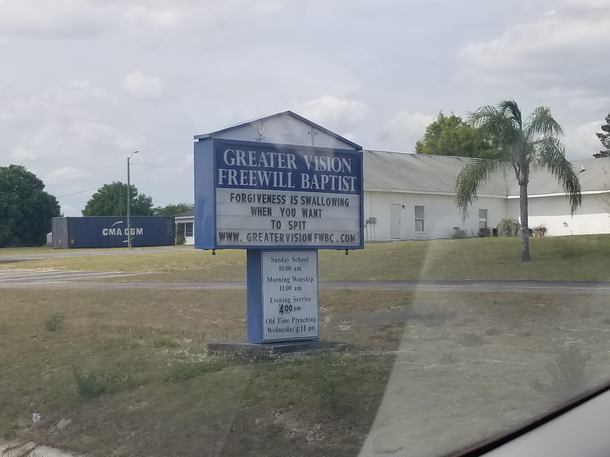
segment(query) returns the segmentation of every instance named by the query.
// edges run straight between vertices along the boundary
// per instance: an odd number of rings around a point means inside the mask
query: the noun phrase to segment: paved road
[[[484,280],[480,281],[464,280],[380,281],[320,281],[320,288],[324,290],[338,290],[342,289],[361,290],[408,290],[456,292],[461,291],[478,292],[527,292],[585,294],[610,295],[610,282],[580,281],[568,281]],[[159,289],[208,290],[240,290],[246,288],[246,283],[239,281],[197,282],[193,281],[177,282],[95,282],[96,279],[131,275],[126,273],[98,272],[54,272],[14,270],[0,270],[0,289],[72,289],[76,290]]]
[[[0,270],[0,288],[10,288],[13,286],[28,288],[36,286],[43,286],[54,284],[64,285],[69,282],[74,281],[89,281],[115,277],[130,276],[135,274],[130,273],[112,272],[71,271],[35,270]]]

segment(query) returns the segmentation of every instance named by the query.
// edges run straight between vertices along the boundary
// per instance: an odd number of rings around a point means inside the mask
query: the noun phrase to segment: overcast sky
[[[503,99],[514,98],[526,114],[539,105],[547,105],[564,129],[568,159],[589,158],[602,147],[595,135],[610,110],[610,2],[606,0],[369,0],[0,0],[0,165],[20,164],[37,174],[60,201],[64,215],[77,216],[96,188],[113,181],[126,181],[126,158],[134,149],[141,152],[133,157],[132,182],[158,205],[193,201],[192,136],[289,109],[370,149],[410,152],[438,111],[462,115]]]

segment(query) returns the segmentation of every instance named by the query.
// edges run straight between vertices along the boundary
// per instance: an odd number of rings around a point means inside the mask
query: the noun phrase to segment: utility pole
[[[130,184],[130,160],[133,155],[138,153],[139,151],[135,150],[127,159],[127,216],[127,244],[128,248],[131,248],[131,229],[130,218],[131,207]]]

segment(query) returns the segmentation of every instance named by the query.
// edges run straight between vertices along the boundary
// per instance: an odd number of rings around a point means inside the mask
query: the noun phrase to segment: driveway
[[[379,280],[375,281],[319,281],[320,290],[339,290],[343,289],[360,290],[409,290],[450,292],[454,291],[483,292],[525,292],[558,293],[610,295],[610,281],[563,281],[495,280],[412,280],[398,281]],[[239,290],[246,289],[245,281],[198,282],[194,281],[174,282],[84,282],[82,280],[96,279],[104,277],[130,275],[122,273],[78,272],[50,272],[56,276],[46,276],[38,271],[30,271],[30,280],[27,273],[22,276],[16,276],[12,282],[7,276],[4,281],[0,275],[0,289],[69,289],[76,290],[161,289],[220,290],[226,289]],[[6,270],[0,272],[1,276]]]

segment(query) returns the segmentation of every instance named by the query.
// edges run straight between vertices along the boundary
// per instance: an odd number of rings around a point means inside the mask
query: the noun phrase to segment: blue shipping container
[[[106,248],[127,247],[127,238],[128,234],[126,217],[59,217],[53,219],[53,248]],[[130,220],[131,242],[132,247],[158,246],[175,245],[175,224],[174,217],[157,217],[131,216]]]

